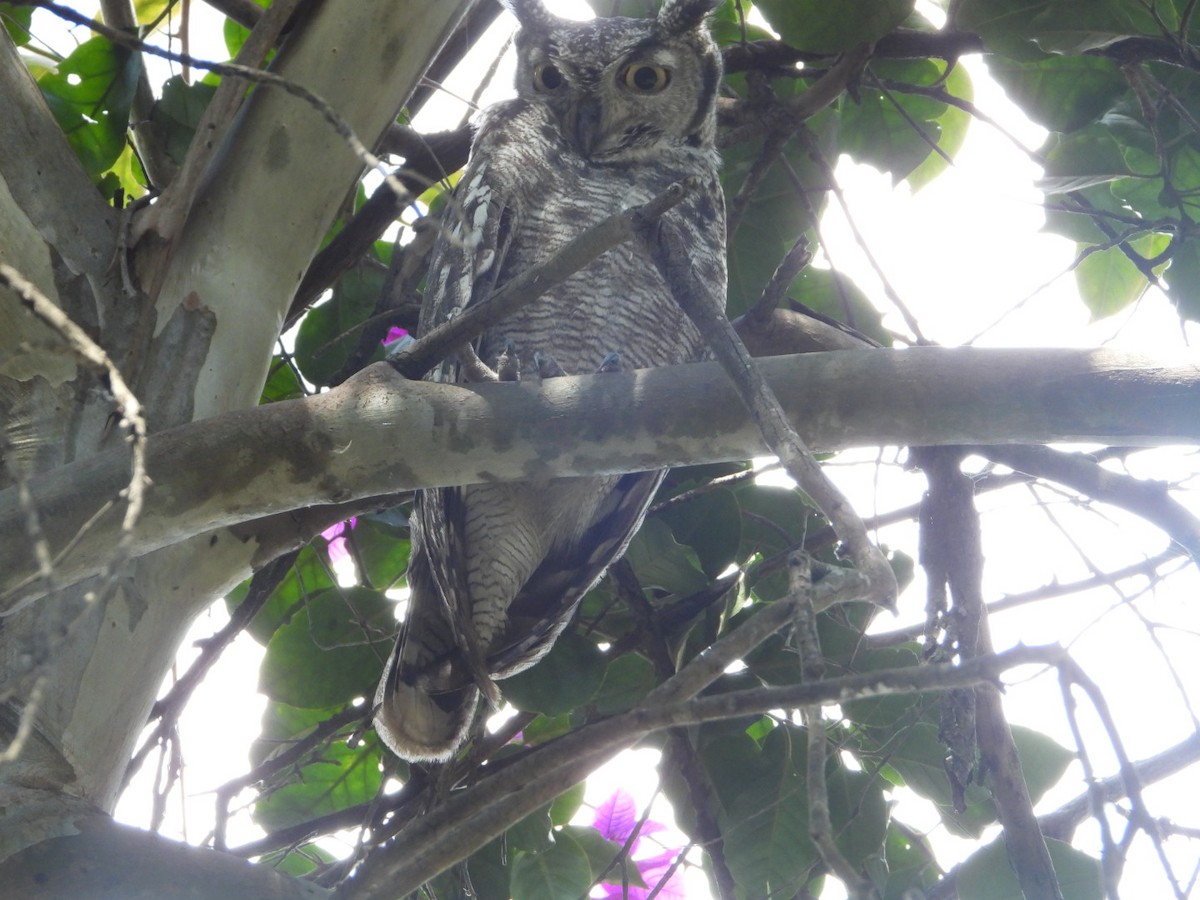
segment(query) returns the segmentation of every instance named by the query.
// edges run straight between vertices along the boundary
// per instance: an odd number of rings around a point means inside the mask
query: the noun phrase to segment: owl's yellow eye
[[[535,90],[548,92],[557,90],[567,82],[560,69],[551,63],[542,63],[535,67],[533,75],[533,82]]]
[[[626,87],[638,93],[649,94],[657,93],[665,89],[670,81],[670,70],[662,66],[646,63],[635,63],[624,69],[620,76],[621,83]]]

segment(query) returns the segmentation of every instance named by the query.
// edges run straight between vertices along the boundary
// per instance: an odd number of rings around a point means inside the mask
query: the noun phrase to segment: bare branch
[[[471,305],[459,315],[432,330],[390,360],[395,369],[410,378],[419,378],[457,347],[472,340],[485,330],[534,300],[584,267],[610,249],[634,237],[637,228],[643,223],[656,221],[685,198],[688,188],[685,183],[677,183],[647,203],[634,206],[610,216],[585,230],[546,261],[522,272],[485,300]]]
[[[863,598],[892,609],[899,591],[895,576],[885,558],[871,542],[863,524],[846,499],[827,476],[803,440],[790,425],[779,402],[721,310],[724,302],[713,303],[712,286],[703,282],[690,264],[684,243],[677,227],[665,220],[645,230],[643,239],[654,261],[678,304],[694,322],[737,389],[739,399],[746,405],[771,452],[779,458],[788,472],[826,515],[845,544],[850,557],[868,580],[868,588]]]
[[[1019,648],[992,657],[973,660],[960,666],[935,665],[870,673],[808,684],[730,692],[677,703],[644,706],[572,732],[517,759],[495,775],[451,796],[444,804],[419,817],[398,834],[394,844],[371,855],[335,895],[356,900],[390,900],[417,887],[585,777],[596,766],[653,731],[780,708],[847,702],[861,697],[968,686],[996,681],[1007,668],[1024,664],[1056,665],[1065,655],[1058,647]]]

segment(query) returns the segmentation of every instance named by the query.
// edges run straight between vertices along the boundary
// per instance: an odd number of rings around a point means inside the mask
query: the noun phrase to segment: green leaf
[[[1003,841],[998,840],[971,855],[959,868],[956,884],[959,895],[974,900],[1023,900],[1024,895],[1008,860]],[[1102,871],[1099,861],[1060,841],[1048,839],[1046,842],[1064,900],[1101,900],[1106,895],[1103,888]]]
[[[291,620],[292,616],[302,608],[303,601],[312,594],[334,587],[334,582],[326,562],[322,555],[310,546],[303,549],[298,556],[296,562],[272,593],[263,607],[251,621],[247,629],[248,633],[261,644],[267,644],[279,627]],[[247,581],[227,597],[227,606],[231,612],[240,604],[246,595]]]
[[[559,795],[551,804],[550,809],[551,822],[556,826],[566,826],[582,806],[584,800],[586,784],[581,782]]]
[[[538,852],[548,848],[552,845],[551,831],[552,827],[549,804],[537,810],[508,828],[505,833],[508,845],[513,848],[531,852]]]
[[[608,883],[621,885],[626,883],[631,886],[645,888],[646,884],[636,864],[627,859],[622,860],[610,869],[609,867],[621,852],[623,845],[605,838],[594,827],[566,826],[561,830],[570,833],[587,855],[594,877],[598,877],[601,872],[608,871],[602,881]]]
[[[569,712],[587,703],[596,693],[604,678],[607,659],[594,642],[574,632],[569,632],[560,637],[551,650],[537,665],[506,680],[503,685],[504,697],[518,709],[554,716]]]
[[[394,526],[373,518],[359,517],[355,527],[347,533],[347,539],[360,569],[360,574],[365,584],[378,590],[389,589],[403,578],[407,569],[411,547],[408,529]]]
[[[968,111],[951,104],[945,104],[944,110],[933,119],[941,135],[937,146],[948,158],[954,159],[964,143],[974,118]],[[947,93],[962,100],[973,101],[974,88],[966,68],[960,65],[949,67],[944,63],[938,63],[942,85]],[[910,172],[906,179],[914,193],[929,184],[949,166],[941,154],[931,152],[922,163]]]
[[[27,45],[32,37],[30,29],[34,7],[23,4],[19,5],[4,1],[0,6],[0,17],[15,47],[21,47]]]
[[[319,759],[303,766],[299,771],[297,780],[269,793],[255,804],[254,818],[264,829],[273,830],[293,825],[368,802],[376,796],[382,783],[380,760],[381,749],[377,740],[365,740],[352,749],[345,740],[334,741],[322,747]]]
[[[382,666],[391,648],[394,630],[393,605],[377,592],[364,588],[327,589],[309,596],[301,611],[271,637],[260,673],[260,690],[273,699],[300,707],[329,707],[372,694]]]
[[[713,780],[722,782],[725,790],[718,789],[726,806],[722,820],[726,860],[739,887],[750,897],[794,896],[807,880],[810,869],[819,859],[809,836],[807,797],[803,774],[803,738],[798,730],[781,726],[767,736],[761,751],[754,756],[716,761],[711,753],[701,754]]]
[[[739,507],[734,494],[727,490],[715,490],[696,495],[663,511],[656,518],[668,524],[677,542],[691,546],[695,553],[707,578],[716,578],[736,560],[741,537]]]
[[[277,356],[273,358],[270,370],[260,398],[260,404],[276,402],[281,400],[294,399],[304,396],[305,392],[293,367],[281,357]]]
[[[666,522],[655,517],[646,521],[631,542],[625,556],[633,567],[643,588],[658,588],[677,595],[687,595],[705,588],[708,584],[708,579],[700,568],[699,562],[690,548],[677,542]]]
[[[184,161],[200,120],[216,89],[211,85],[200,82],[188,85],[181,76],[173,76],[164,83],[161,97],[152,110],[151,119],[160,129],[164,137],[166,152],[179,165]]]
[[[1011,729],[1014,742],[1017,748],[1022,772],[1033,803],[1037,803],[1048,790],[1058,783],[1070,764],[1076,759],[1076,754],[1064,747],[1047,735],[1027,727],[1013,725]]]
[[[1167,294],[1181,319],[1185,320],[1200,321],[1200,242],[1194,236],[1185,240],[1179,241],[1173,249],[1169,267],[1166,272],[1168,285]]]
[[[1150,285],[1145,276],[1118,246],[1087,254],[1075,269],[1075,278],[1081,298],[1092,314],[1093,321],[1115,314],[1140,299]],[[1153,258],[1165,250],[1170,240],[1169,235],[1151,234],[1129,241],[1130,248],[1145,259]],[[1088,248],[1080,247],[1081,252]]]
[[[921,896],[939,880],[939,867],[926,839],[908,830],[890,824],[885,842],[885,855],[888,871],[883,900],[906,900],[913,896]]]
[[[856,0],[852,16],[841,4],[818,0],[760,0],[755,5],[786,43],[806,51],[831,54],[846,51],[860,44],[873,42],[904,23],[914,8],[914,0]]]
[[[657,684],[653,665],[644,657],[630,653],[617,658],[608,665],[601,687],[592,700],[590,705],[597,715],[605,716],[628,710],[641,701]]]
[[[892,343],[891,335],[882,326],[883,315],[865,293],[852,279],[841,272],[810,266],[806,267],[787,292],[788,296],[817,312],[857,330],[886,346]]]
[[[893,91],[886,93],[865,85],[853,96],[845,95],[840,102],[842,120],[839,135],[839,149],[857,161],[891,173],[895,183],[905,178],[933,152],[931,145],[940,144],[941,128],[938,119],[947,109],[941,102],[924,96]],[[939,67],[930,60],[916,60],[875,66],[881,77],[916,85],[931,85],[942,76]]]
[[[533,900],[576,900],[588,892],[592,879],[592,872],[587,855],[572,834],[560,831],[555,833],[555,841],[548,849],[537,853],[524,853],[517,857],[512,867],[510,887],[513,896]]]
[[[325,385],[343,365],[359,342],[361,324],[375,311],[377,301],[382,291],[386,273],[364,264],[350,270],[340,277],[334,287],[331,299],[311,309],[303,319],[298,330],[295,346],[295,359],[304,377],[311,383]]]
[[[839,119],[834,109],[828,108],[806,122],[807,141],[791,140],[784,151],[786,166],[779,162],[771,167],[756,188],[736,227],[729,236],[729,280],[727,314],[731,319],[744,312],[757,301],[778,265],[800,235],[812,227],[825,202],[828,179],[822,167],[813,160],[809,147],[827,159],[836,159]],[[757,164],[762,149],[754,142],[742,142],[723,152],[722,183],[730,208],[747,177]]]
[[[1017,61],[998,56],[989,58],[988,69],[1009,95],[1032,120],[1053,131],[1070,132],[1096,121],[1111,109],[1114,101],[1128,90],[1128,85],[1115,62],[1099,57],[1074,55],[1067,57],[1053,57],[1031,61]]]
[[[1138,174],[1130,168],[1123,148],[1116,140],[1112,131],[1100,124],[1094,124],[1070,134],[1053,139],[1048,144],[1044,173],[1037,184],[1048,193],[1063,193],[1113,181],[1119,178]]]
[[[873,857],[883,852],[889,821],[888,805],[879,779],[861,771],[852,771],[839,764],[827,777],[827,790],[835,842],[846,858],[857,861]]]
[[[1071,55],[1102,47],[1128,36],[1147,35],[1158,37],[1163,29],[1155,20],[1155,15],[1163,16],[1167,31],[1177,28],[1178,20],[1170,4],[1145,4],[1123,0],[963,0],[954,23],[958,28],[980,34],[987,50],[1020,59],[1034,59],[1039,51]]]
[[[42,76],[38,83],[47,104],[88,174],[96,181],[116,161],[125,145],[130,110],[141,68],[141,57],[100,37],[95,37],[81,44],[51,72]]]

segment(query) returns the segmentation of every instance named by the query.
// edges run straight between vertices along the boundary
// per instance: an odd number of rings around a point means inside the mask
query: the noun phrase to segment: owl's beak
[[[571,131],[577,148],[584,158],[590,158],[600,141],[602,134],[603,107],[598,98],[586,96],[575,107]]]

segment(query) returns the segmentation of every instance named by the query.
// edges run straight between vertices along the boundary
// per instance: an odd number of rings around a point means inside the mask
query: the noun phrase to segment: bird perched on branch
[[[667,217],[685,233],[691,263],[720,305],[725,295],[725,219],[714,138],[716,97],[722,72],[720,52],[708,32],[707,17],[720,0],[667,0],[653,19],[602,18],[587,22],[561,21],[536,0],[504,0],[521,24],[516,38],[518,98],[487,109],[478,125],[470,157],[431,261],[420,325],[421,334],[487,297],[520,272],[544,262],[587,227],[633,205],[644,203],[686,177],[700,183]],[[409,760],[447,760],[466,742],[482,694],[497,703],[496,680],[512,676],[543,657],[569,622],[581,598],[625,550],[664,475],[662,471],[616,476],[473,485],[422,491],[413,513],[409,611],[376,695],[376,729],[392,751]],[[671,365],[704,358],[704,343],[639,243],[628,242],[611,250],[489,331],[429,375],[439,381],[592,372]]]

